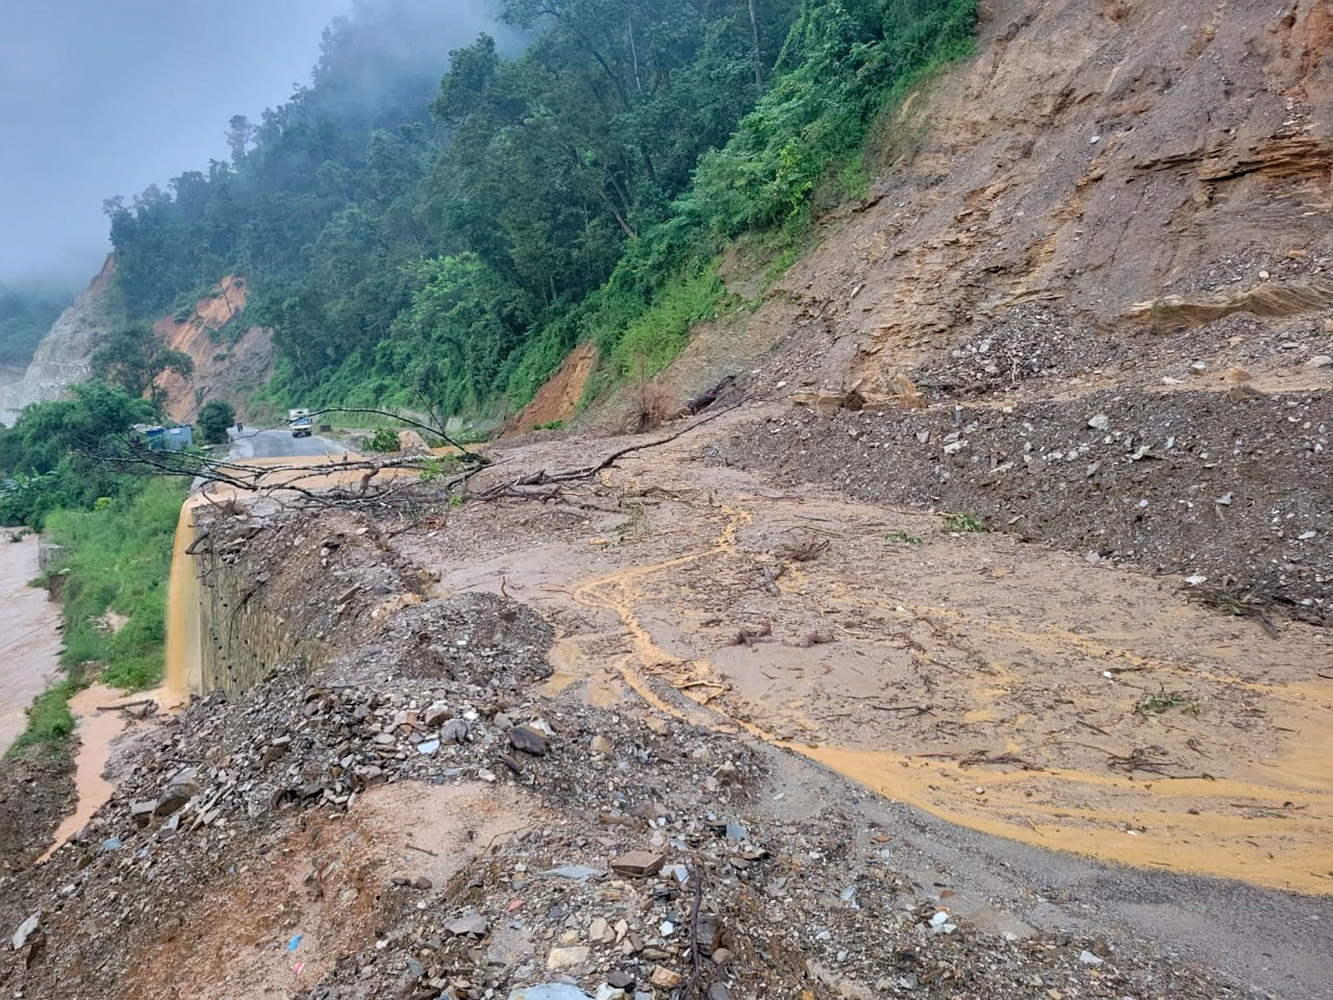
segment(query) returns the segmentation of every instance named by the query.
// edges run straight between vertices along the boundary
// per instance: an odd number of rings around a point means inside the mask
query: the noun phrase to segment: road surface
[[[234,428],[228,431],[231,441],[231,449],[228,457],[235,459],[305,456],[346,453],[347,449],[336,441],[318,436],[293,438],[289,430],[244,430],[238,433]]]

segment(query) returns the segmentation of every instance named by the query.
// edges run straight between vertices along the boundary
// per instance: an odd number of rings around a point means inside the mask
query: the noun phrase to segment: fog
[[[113,195],[129,196],[189,169],[206,169],[209,159],[227,159],[226,126],[231,115],[244,114],[257,121],[263,109],[285,102],[295,86],[309,83],[324,27],[335,17],[351,13],[353,0],[58,0],[9,0],[0,45],[0,284],[32,280],[86,283],[109,248],[102,200]],[[489,25],[487,0],[409,0],[456,10],[458,45],[464,45]],[[364,5],[377,13],[403,0],[366,0]]]

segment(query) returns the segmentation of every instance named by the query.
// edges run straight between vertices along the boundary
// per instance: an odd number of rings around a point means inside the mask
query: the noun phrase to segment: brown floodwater
[[[0,754],[5,751],[26,726],[26,710],[36,695],[40,694],[57,671],[61,642],[59,630],[59,605],[49,600],[47,590],[29,587],[28,583],[39,575],[37,537],[30,534],[17,543],[0,539]]]

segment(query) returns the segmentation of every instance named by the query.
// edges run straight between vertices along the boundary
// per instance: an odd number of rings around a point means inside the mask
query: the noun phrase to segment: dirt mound
[[[173,373],[163,375],[160,381],[167,394],[166,410],[170,419],[185,422],[192,420],[200,405],[209,399],[218,398],[234,404],[241,419],[247,419],[245,405],[248,393],[264,385],[272,377],[274,356],[271,330],[253,325],[225,341],[218,334],[242,314],[250,293],[244,277],[227,275],[206,296],[197,301],[191,313],[183,319],[167,316],[155,323],[154,330],[171,348],[185,352],[194,362],[193,376],[187,380]]]

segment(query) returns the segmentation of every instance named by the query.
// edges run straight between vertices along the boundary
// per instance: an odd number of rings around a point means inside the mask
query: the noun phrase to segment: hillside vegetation
[[[684,344],[690,324],[713,313],[721,291],[715,261],[729,239],[760,232],[774,254],[805,231],[815,201],[855,195],[865,187],[859,156],[867,131],[896,89],[931,66],[970,50],[976,0],[701,0],[502,0],[501,20],[530,43],[511,59],[489,35],[460,50],[400,65],[402,44],[446,37],[445,25],[392,8],[339,22],[327,33],[312,83],[254,125],[239,116],[231,121],[232,158],[108,206],[122,287],[132,314],[145,319],[182,306],[226,273],[245,274],[255,292],[244,319],[272,326],[279,362],[273,397],[300,396],[311,403],[409,403],[452,414],[495,411],[523,404],[577,342],[594,341],[616,373],[660,368]]]

